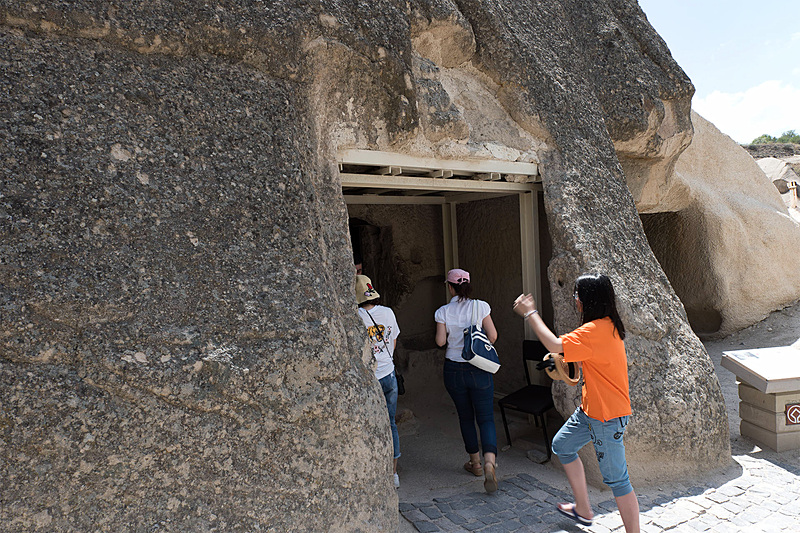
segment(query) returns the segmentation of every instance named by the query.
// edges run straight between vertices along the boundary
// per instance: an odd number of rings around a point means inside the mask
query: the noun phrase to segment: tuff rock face
[[[796,252],[800,244],[800,224],[797,219],[797,211],[783,203],[777,181],[772,182],[759,165],[768,160],[754,161],[747,152],[698,114],[692,113],[695,132],[691,146],[679,157],[672,180],[674,188],[681,190],[687,199],[687,207],[676,212],[645,215],[643,221],[652,248],[684,305],[694,331],[710,337],[722,337],[765,318],[772,310],[790,305],[800,297],[800,270]]]
[[[119,530],[378,531],[395,529],[397,497],[391,485],[388,427],[380,391],[362,349],[364,336],[354,310],[348,224],[334,160],[337,149],[356,147],[430,156],[540,161],[554,256],[548,268],[558,331],[577,326],[571,283],[580,272],[599,268],[613,277],[626,326],[635,419],[626,438],[634,482],[710,470],[730,460],[724,404],[708,357],[687,324],[685,311],[651,252],[636,210],[658,210],[659,196],[643,184],[665,175],[692,135],[688,110],[692,87],[633,0],[516,2],[460,0],[281,3],[228,1],[211,4],[133,1],[120,4],[1,0],[0,5],[0,154],[2,182],[0,202],[0,387],[0,458],[4,482],[0,522],[10,530]],[[558,390],[562,410],[568,410],[568,394]]]

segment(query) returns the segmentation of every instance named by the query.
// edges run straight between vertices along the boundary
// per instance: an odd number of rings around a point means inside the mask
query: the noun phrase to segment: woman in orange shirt
[[[531,295],[522,295],[514,302],[514,310],[525,319],[548,350],[553,353],[563,353],[564,361],[581,363],[584,381],[581,404],[553,438],[552,450],[559,457],[573,491],[576,503],[559,503],[557,511],[582,524],[592,524],[593,513],[589,500],[583,464],[577,453],[588,442],[593,442],[604,482],[612,489],[627,533],[639,533],[639,505],[628,475],[623,437],[631,413],[626,354],[624,345],[625,329],[616,308],[614,290],[610,279],[604,274],[584,274],[575,281],[574,298],[582,319],[582,326],[560,337],[555,336],[541,318]]]

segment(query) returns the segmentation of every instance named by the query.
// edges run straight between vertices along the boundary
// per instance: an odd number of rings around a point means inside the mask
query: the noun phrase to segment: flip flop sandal
[[[575,509],[575,504],[560,503],[556,507],[557,511],[569,518],[581,524],[588,526],[592,524],[592,519],[588,519],[578,515]]]

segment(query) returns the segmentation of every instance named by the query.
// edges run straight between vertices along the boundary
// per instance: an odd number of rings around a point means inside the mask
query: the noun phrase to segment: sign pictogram
[[[795,404],[786,404],[785,409],[786,425],[795,425],[800,424],[800,402]]]

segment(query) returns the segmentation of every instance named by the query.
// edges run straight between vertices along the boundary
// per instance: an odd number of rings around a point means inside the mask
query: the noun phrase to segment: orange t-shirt
[[[560,337],[563,344],[564,358],[565,362],[581,362],[584,382],[581,407],[586,414],[594,419],[604,421],[631,414],[627,361],[624,343],[618,335],[610,318],[606,317],[583,324],[575,330]]]

